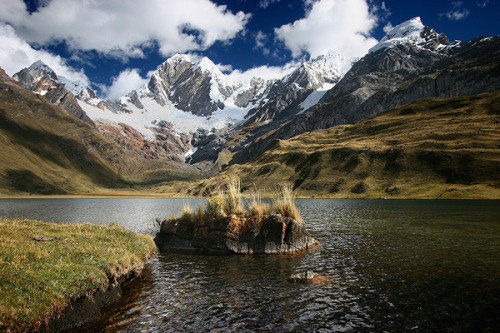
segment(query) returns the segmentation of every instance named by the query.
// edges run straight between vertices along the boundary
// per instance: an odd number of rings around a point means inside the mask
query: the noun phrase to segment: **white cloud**
[[[274,3],[280,2],[280,0],[260,0],[259,4],[259,8],[260,7],[264,9],[268,7],[270,5]]]
[[[388,22],[383,28],[383,30],[386,34],[390,32],[394,28],[392,24],[390,23],[392,22]]]
[[[140,74],[138,69],[135,68],[131,69],[127,69],[121,72],[120,72],[118,76],[113,78],[111,86],[107,87],[101,85],[100,88],[103,94],[107,99],[114,100],[126,95],[133,90],[139,88],[148,82],[150,80],[147,78],[142,78]],[[152,72],[147,75],[151,76]]]
[[[270,53],[270,49],[266,47],[265,46],[266,43],[268,39],[268,36],[261,31],[258,31],[256,35],[255,36],[255,45],[254,49],[257,50],[262,50],[262,53],[265,55],[269,55]]]
[[[372,15],[376,15],[378,18],[385,19],[389,17],[392,14],[389,8],[388,8],[383,0],[380,4],[378,0],[369,0],[370,8],[370,12]]]
[[[41,60],[51,68],[59,75],[63,76],[70,80],[83,82],[89,85],[89,81],[84,73],[68,66],[62,58],[43,50],[34,50],[28,43],[17,36],[13,28],[9,25],[0,23],[0,66],[5,70],[7,74],[11,76],[22,69],[29,66],[38,60]]]
[[[456,21],[464,19],[470,14],[469,10],[463,7],[463,1],[453,1],[451,4],[451,9],[445,14],[448,19],[454,21]]]
[[[293,61],[283,66],[261,66],[252,68],[243,72],[240,70],[235,70],[228,75],[229,78],[235,81],[249,81],[255,77],[259,77],[266,80],[273,79],[278,79],[290,73],[298,67],[299,63],[294,61]]]
[[[255,37],[255,40],[256,48],[263,48],[265,44],[267,37],[262,31],[258,31],[258,32]]]
[[[221,72],[232,72],[233,70],[233,66],[229,64],[225,65],[225,64],[224,64],[219,63],[215,65],[219,68],[220,71],[221,69]]]
[[[373,46],[377,43],[377,40],[368,36],[376,24],[377,18],[370,13],[368,3],[364,0],[322,0],[318,1],[306,0],[307,9],[305,17],[292,23],[280,27],[274,30],[279,40],[283,41],[286,47],[291,50],[293,57],[300,57],[304,52],[313,57],[324,54],[330,50],[336,51],[349,57],[361,57]]]
[[[234,13],[228,11],[226,5],[218,6],[208,0],[188,0],[176,1],[154,0],[96,0],[92,1],[80,0],[53,0],[46,6],[31,14],[28,13],[22,0],[0,1],[0,21],[7,22],[14,26],[19,35],[27,41],[44,45],[59,41],[66,41],[70,48],[77,50],[96,50],[101,53],[115,55],[123,54],[129,57],[143,57],[142,48],[158,44],[162,54],[167,56],[177,52],[184,52],[192,50],[204,50],[217,41],[227,41],[233,38],[243,30],[250,16],[242,12]]]

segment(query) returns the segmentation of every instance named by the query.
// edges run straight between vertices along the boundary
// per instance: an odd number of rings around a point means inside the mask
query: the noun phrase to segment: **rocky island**
[[[246,217],[234,215],[223,217],[194,221],[187,219],[167,219],[162,222],[160,231],[155,238],[158,248],[162,251],[205,252],[211,253],[222,252],[241,254],[292,254],[312,247],[319,244],[305,229],[304,225],[289,217],[285,217],[280,214],[272,214],[261,218],[257,217]]]
[[[272,205],[263,202],[259,199],[253,199],[246,211],[242,201],[239,181],[232,181],[227,185],[227,189],[218,190],[216,195],[210,197],[205,205],[205,212],[201,206],[195,214],[189,207],[185,208],[180,218],[165,219],[161,224],[160,230],[155,237],[155,241],[160,251],[220,253],[251,254],[292,254],[312,247],[319,244],[306,230],[294,201],[291,187],[285,186],[280,187],[278,194]]]

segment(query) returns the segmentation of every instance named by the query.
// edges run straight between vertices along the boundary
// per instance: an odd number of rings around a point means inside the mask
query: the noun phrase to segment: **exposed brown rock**
[[[137,152],[145,158],[150,160],[165,159],[183,162],[184,151],[187,143],[185,138],[184,140],[165,129],[163,131],[159,136],[158,140],[150,141],[144,138],[141,133],[129,125],[122,123],[108,123],[98,123],[98,128],[101,134],[113,140],[125,149]]]
[[[333,280],[333,278],[328,276],[324,276],[319,274],[312,271],[306,271],[306,272],[294,274],[295,275],[290,276],[289,280],[292,282],[296,283],[309,284],[321,284],[329,282]]]
[[[160,231],[155,239],[160,251],[215,252],[226,252],[240,254],[292,254],[313,247],[319,243],[306,231],[304,225],[291,218],[284,217],[279,214],[274,214],[261,218],[253,217],[247,218],[235,215],[224,217],[207,219],[195,221],[186,219],[167,219],[162,222]]]

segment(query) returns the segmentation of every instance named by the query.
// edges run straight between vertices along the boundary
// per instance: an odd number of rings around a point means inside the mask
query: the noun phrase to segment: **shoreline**
[[[137,278],[141,276],[143,270],[147,262],[146,261],[140,270],[133,271],[126,275],[121,277],[118,282],[114,284],[110,284],[106,290],[98,290],[89,296],[85,295],[85,296],[73,300],[59,317],[50,319],[47,326],[41,329],[50,332],[57,332],[63,330],[70,330],[84,325],[90,323],[100,317],[103,308],[116,302],[122,297],[125,288]]]
[[[203,199],[206,197],[200,196],[182,196],[160,193],[143,193],[135,194],[129,193],[125,194],[115,193],[103,194],[105,193],[93,193],[91,194],[77,194],[55,195],[22,194],[18,195],[7,195],[1,194],[0,199],[82,199]],[[442,196],[434,198],[430,197],[410,197],[373,196],[365,196],[361,197],[351,196],[341,196],[314,195],[308,196],[300,195],[296,195],[296,199],[323,199],[328,200],[332,199],[341,200],[500,200],[500,197],[492,196],[494,197],[442,197]],[[247,198],[244,194],[243,193],[242,198]],[[251,198],[250,194],[248,197]]]
[[[140,275],[149,259],[156,255],[158,250],[151,236],[133,232],[115,223],[105,226],[90,224],[63,224],[30,220],[8,219],[0,219],[0,331],[20,332],[25,331],[52,331],[79,326],[98,317],[102,307],[119,299],[123,287]]]

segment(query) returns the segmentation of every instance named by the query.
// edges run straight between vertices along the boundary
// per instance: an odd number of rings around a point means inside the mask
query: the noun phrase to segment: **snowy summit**
[[[368,51],[371,53],[384,48],[390,48],[396,45],[401,44],[410,43],[417,44],[425,42],[425,39],[421,35],[425,27],[422,22],[420,17],[415,17],[398,25],[388,32],[387,35],[382,38],[378,44],[377,44]]]

